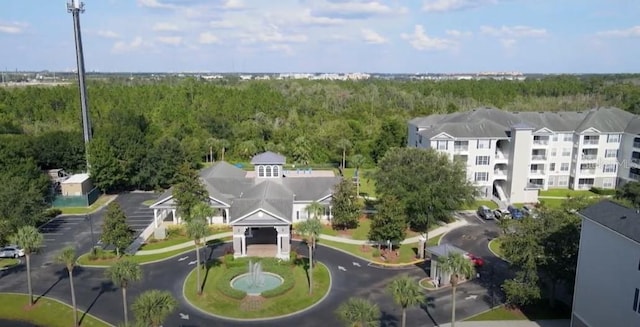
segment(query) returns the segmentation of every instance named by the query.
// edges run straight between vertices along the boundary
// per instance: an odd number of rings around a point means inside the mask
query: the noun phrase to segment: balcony
[[[547,159],[546,155],[543,155],[536,154],[532,155],[532,160],[534,160],[543,161]]]
[[[500,150],[497,150],[495,153],[495,159],[494,163],[508,163],[509,157],[505,153]]]
[[[584,154],[581,156],[581,160],[586,161],[595,160],[597,159],[597,155],[593,154]]]
[[[633,180],[640,181],[640,174],[630,173],[629,174],[629,178]]]
[[[631,161],[632,163],[640,165],[640,158],[632,158]]]
[[[506,180],[507,176],[507,174],[506,170],[501,169],[497,169],[495,170],[494,171],[494,179],[497,179]]]
[[[545,173],[545,171],[543,170],[530,170],[530,175],[544,175]]]
[[[634,141],[633,143],[633,147],[636,148],[640,148],[640,141]]]
[[[464,146],[460,145],[462,146],[454,146],[454,153],[457,153],[468,152],[468,145]]]
[[[580,169],[580,174],[595,174],[596,172],[596,170],[594,169]]]
[[[599,139],[584,139],[583,144],[585,146],[591,146],[598,145],[599,143]]]

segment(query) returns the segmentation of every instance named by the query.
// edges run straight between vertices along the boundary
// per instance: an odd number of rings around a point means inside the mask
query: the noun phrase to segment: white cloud
[[[230,20],[220,20],[218,21],[211,21],[209,24],[210,27],[214,29],[232,29],[240,26],[238,24]]]
[[[277,26],[272,24],[266,27],[260,27],[252,29],[240,34],[242,42],[247,43],[302,43],[308,40],[307,36],[303,34],[283,34]]]
[[[517,41],[514,39],[501,39],[500,41],[504,48],[511,49],[515,47]]]
[[[161,23],[156,23],[152,28],[153,31],[164,32],[173,32],[180,31],[180,28],[175,24],[163,22],[159,22]]]
[[[401,38],[407,40],[415,49],[420,50],[443,50],[454,49],[459,45],[454,41],[446,39],[434,38],[427,35],[422,25],[415,25],[413,34],[401,34]]]
[[[366,43],[371,44],[383,44],[389,42],[386,38],[381,35],[370,29],[362,29],[361,32],[363,38]]]
[[[455,38],[468,37],[472,36],[473,33],[469,31],[451,30],[446,30],[445,33],[450,36]]]
[[[129,42],[121,41],[116,42],[113,47],[112,50],[113,53],[125,53],[152,46],[150,42],[145,41],[142,37],[138,36]]]
[[[178,36],[160,36],[155,39],[160,43],[175,46],[181,45],[183,41],[182,37]]]
[[[270,46],[269,45],[268,50],[278,52],[282,52],[290,56],[294,54],[294,52],[291,46],[286,44],[274,44]]]
[[[159,9],[179,9],[180,7],[176,5],[162,2],[158,0],[138,0],[137,2],[139,6],[150,8]]]
[[[313,15],[311,9],[305,9],[301,11],[283,12],[275,14],[269,13],[264,16],[268,20],[280,25],[297,26],[335,26],[344,24],[346,21],[343,19],[323,16]]]
[[[113,31],[109,30],[99,30],[97,33],[98,36],[105,38],[113,39],[120,38],[120,35],[117,33]]]
[[[312,15],[317,16],[339,17],[350,18],[361,18],[375,16],[398,14],[403,14],[409,12],[405,7],[393,8],[379,1],[355,1],[333,2],[327,2],[325,1],[312,10]]]
[[[246,6],[242,0],[225,0],[221,7],[222,9],[231,10],[239,10],[244,9],[247,7]]]
[[[626,38],[639,37],[640,37],[640,25],[636,25],[638,26],[634,26],[627,29],[620,29],[603,31],[596,33],[597,36],[602,37]]]
[[[547,30],[542,28],[534,28],[526,26],[520,25],[515,26],[503,26],[499,28],[488,26],[481,26],[480,30],[482,34],[505,38],[513,38],[536,37],[543,37],[548,35]]]
[[[204,32],[199,35],[198,42],[201,44],[212,44],[219,43],[219,39],[217,36],[210,32]]]
[[[497,4],[499,0],[424,0],[422,10],[429,12],[443,12],[456,11],[474,8],[490,4]]]
[[[9,34],[22,34],[28,25],[25,23],[4,23],[0,22],[0,33]]]

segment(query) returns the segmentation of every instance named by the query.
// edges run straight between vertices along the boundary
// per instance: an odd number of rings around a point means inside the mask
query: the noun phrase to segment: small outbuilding
[[[93,186],[89,174],[85,173],[77,174],[71,176],[67,179],[61,182],[61,192],[63,196],[84,196],[88,194],[93,188]]]
[[[425,250],[430,254],[431,258],[430,277],[438,287],[449,285],[451,274],[441,271],[438,260],[441,257],[445,257],[452,253],[458,253],[464,256],[467,252],[461,249],[450,244],[445,243],[435,246],[429,247]]]

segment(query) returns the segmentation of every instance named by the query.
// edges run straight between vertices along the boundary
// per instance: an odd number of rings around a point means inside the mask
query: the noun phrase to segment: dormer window
[[[258,166],[258,176],[260,177],[264,177],[265,173],[264,175],[264,166]]]
[[[273,177],[280,177],[279,168],[278,166],[273,166]]]
[[[271,171],[272,172],[271,166],[266,166],[265,171],[266,169],[265,177],[272,177]]]

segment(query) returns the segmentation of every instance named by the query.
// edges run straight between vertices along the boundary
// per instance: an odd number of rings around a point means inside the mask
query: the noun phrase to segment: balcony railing
[[[640,164],[640,158],[632,158],[631,161],[632,163],[636,164]]]
[[[588,145],[597,145],[599,143],[599,139],[585,139],[583,143],[583,144]]]
[[[468,146],[454,146],[454,152],[464,152],[468,151]]]
[[[629,174],[629,178],[635,180],[640,180],[640,174],[630,173]]]
[[[545,173],[545,171],[543,170],[530,170],[530,174],[537,175],[544,175]]]
[[[595,174],[596,172],[596,170],[594,169],[580,169],[580,173],[583,174]]]
[[[499,160],[507,160],[510,158],[504,152],[500,151],[496,151],[495,154],[495,158]]]
[[[499,176],[506,176],[506,171],[504,170],[494,170],[494,175]]]
[[[595,160],[597,159],[597,155],[582,155],[581,158],[583,160]]]
[[[546,155],[532,155],[532,159],[535,160],[545,160],[547,159]]]
[[[534,139],[533,142],[533,144],[538,145],[547,145],[549,144],[549,140],[547,139]]]
[[[634,141],[633,146],[635,148],[640,148],[640,142]]]

